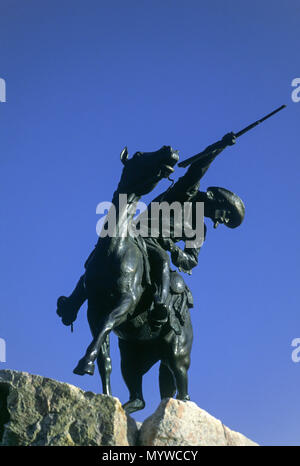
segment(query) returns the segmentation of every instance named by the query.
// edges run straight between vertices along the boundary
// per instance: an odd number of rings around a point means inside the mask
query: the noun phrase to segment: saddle
[[[194,304],[192,294],[181,275],[175,270],[170,269],[170,291],[166,303],[168,311],[169,323],[176,334],[181,334],[181,328],[184,324],[186,317],[189,308],[193,308]],[[139,236],[134,239],[142,254],[144,263],[143,285],[147,285],[152,286],[150,274],[151,267],[148,256],[146,243],[142,237]]]

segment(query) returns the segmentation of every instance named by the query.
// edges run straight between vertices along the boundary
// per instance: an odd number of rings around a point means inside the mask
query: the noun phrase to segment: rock
[[[9,370],[0,370],[0,445],[77,445],[126,446],[136,444],[137,429],[135,421],[126,414],[117,398],[105,395],[97,395],[91,392],[86,392],[72,385],[36,375]]]
[[[147,418],[142,425],[139,434],[139,444],[150,446],[252,446],[258,445],[239,433],[233,431],[223,425],[221,421],[217,419],[198,407],[195,403],[176,400],[172,398],[163,399],[154,414]]]
[[[41,376],[10,370],[1,370],[0,375],[0,445],[43,445],[78,446],[82,445],[119,446],[141,445],[150,446],[179,446],[258,445],[241,434],[233,431],[223,425],[221,421],[213,417],[192,402],[183,402],[171,398],[163,400],[154,414],[141,423],[137,423],[125,413],[118,399],[107,395],[97,395],[91,392],[86,392],[74,386]]]

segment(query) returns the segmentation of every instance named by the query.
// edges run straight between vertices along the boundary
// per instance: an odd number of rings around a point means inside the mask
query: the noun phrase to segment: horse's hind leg
[[[99,354],[97,358],[97,364],[102,383],[103,393],[107,395],[111,395],[111,387],[110,378],[112,370],[111,358],[110,357],[110,347],[109,334],[102,346]]]
[[[129,401],[122,406],[128,413],[132,413],[139,410],[143,409],[145,406],[145,402],[143,397],[142,386],[142,382],[143,372],[141,369],[140,356],[142,355],[136,350],[136,346],[131,343],[121,339],[119,339],[119,344],[121,359],[121,370],[123,378],[129,391]]]
[[[165,364],[161,363],[159,369],[159,383],[160,393],[161,399],[166,398],[173,398],[176,392],[176,386],[173,374],[171,370]]]
[[[188,393],[188,369],[190,365],[190,359],[189,354],[174,354],[170,354],[166,362],[170,370],[173,374],[176,385],[177,390],[177,394],[176,398],[180,400],[186,401],[190,400]]]
[[[180,400],[186,401],[190,400],[190,398],[188,394],[188,369],[190,364],[189,363],[186,358],[185,360],[180,359],[182,360],[173,361],[173,363],[171,367],[176,381],[177,390],[177,394],[176,398]]]
[[[177,399],[185,401],[189,400],[190,398],[188,394],[188,370],[190,366],[190,356],[193,337],[192,327],[189,320],[182,329],[182,333],[179,335],[173,335],[172,339],[168,342],[165,362],[174,375],[177,391]]]

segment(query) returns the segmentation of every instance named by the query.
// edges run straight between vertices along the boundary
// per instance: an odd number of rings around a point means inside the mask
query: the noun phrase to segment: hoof
[[[177,396],[176,399],[182,401],[187,402],[185,401],[190,401],[190,397],[191,396],[187,395],[183,397]]]
[[[73,373],[79,375],[83,375],[87,374],[92,375],[94,374],[95,366],[93,362],[92,361],[88,361],[84,358],[82,358],[79,362],[76,367],[73,371]]]
[[[60,296],[57,300],[57,311],[56,311],[58,316],[61,317],[62,317],[64,310],[65,304],[67,301],[67,297],[63,296]]]
[[[74,308],[73,304],[70,302],[69,298],[65,297],[66,296],[62,296],[58,298],[57,303],[57,315],[62,318],[62,321],[64,325],[68,326],[70,325],[76,320],[77,316],[78,309]]]
[[[129,401],[123,405],[122,406],[126,413],[130,414],[137,411],[144,409],[145,405],[145,404],[144,400],[138,399],[133,400]]]
[[[155,305],[155,309],[154,310],[150,312],[149,321],[151,331],[155,333],[162,329],[162,328],[168,321],[168,314],[167,307],[163,304],[160,303]]]

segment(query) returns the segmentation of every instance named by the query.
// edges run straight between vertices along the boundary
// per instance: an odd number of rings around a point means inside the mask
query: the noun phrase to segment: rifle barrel
[[[272,116],[286,107],[286,105],[282,105],[270,113],[241,130],[237,133],[235,133],[236,138],[237,138],[244,134],[264,121]],[[178,164],[179,167],[185,167],[196,161],[201,159],[201,158],[206,156],[209,152],[209,150],[204,150],[204,151],[193,156],[183,161]]]
[[[272,116],[286,107],[286,105],[283,105],[281,106],[267,115],[246,127],[237,133],[234,134],[236,135],[234,136],[239,137],[247,132],[261,123]]]

